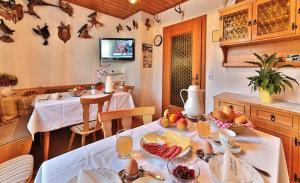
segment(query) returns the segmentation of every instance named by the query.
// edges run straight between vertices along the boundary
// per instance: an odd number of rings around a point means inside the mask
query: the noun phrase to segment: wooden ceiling
[[[102,13],[113,16],[119,18],[124,19],[140,11],[143,11],[153,15],[158,14],[168,9],[173,7],[188,0],[138,0],[137,4],[133,5],[128,2],[128,0],[65,0],[67,1],[74,4]]]

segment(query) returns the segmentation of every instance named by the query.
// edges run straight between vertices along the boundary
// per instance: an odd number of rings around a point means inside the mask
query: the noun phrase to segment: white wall
[[[204,1],[196,0],[190,0],[182,5],[182,7],[185,11],[185,16],[184,20],[186,20],[207,14],[207,31],[206,54],[206,112],[213,110],[213,96],[223,92],[232,92],[247,95],[257,96],[257,93],[251,93],[251,89],[248,85],[249,81],[245,78],[255,74],[254,69],[248,68],[226,68],[222,67],[223,55],[218,43],[212,43],[212,30],[216,30],[219,29],[219,18],[218,9],[223,7],[222,0],[216,0]],[[157,109],[162,109],[162,87],[163,83],[162,78],[163,46],[154,48],[154,63],[153,86],[153,93],[155,93],[155,102]],[[174,10],[170,9],[160,14],[162,21],[162,25],[158,25],[154,31],[154,36],[157,34],[163,35],[163,27],[177,23],[181,21],[180,18]],[[277,97],[278,99],[296,103],[300,103],[300,87],[295,87],[294,92],[290,91]],[[300,80],[300,74],[296,68],[288,69],[281,70],[286,74],[296,78],[298,80]],[[213,75],[213,80],[211,80],[207,77],[212,73]]]

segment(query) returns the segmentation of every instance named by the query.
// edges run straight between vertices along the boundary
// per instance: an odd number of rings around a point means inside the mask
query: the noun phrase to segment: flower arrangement
[[[5,73],[0,73],[0,86],[3,87],[13,86],[17,85],[18,81],[17,77],[14,75],[9,74]]]
[[[104,81],[105,77],[109,75],[106,71],[106,68],[110,66],[108,65],[104,65],[106,66],[100,66],[98,70],[97,71],[96,76],[99,83],[105,82]]]

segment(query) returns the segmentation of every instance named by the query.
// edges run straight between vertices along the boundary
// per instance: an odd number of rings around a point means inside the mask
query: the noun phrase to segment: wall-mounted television
[[[100,57],[101,61],[134,61],[135,59],[135,40],[131,38],[100,38]]]

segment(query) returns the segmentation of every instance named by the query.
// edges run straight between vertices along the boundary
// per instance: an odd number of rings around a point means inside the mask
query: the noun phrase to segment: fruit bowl
[[[198,182],[196,181],[200,173],[200,169],[198,165],[193,162],[190,161],[190,159],[182,157],[177,157],[179,158],[173,158],[168,161],[167,166],[170,176],[174,182],[189,183]]]
[[[71,89],[68,91],[71,96],[74,97],[80,97],[84,94],[85,90]]]

